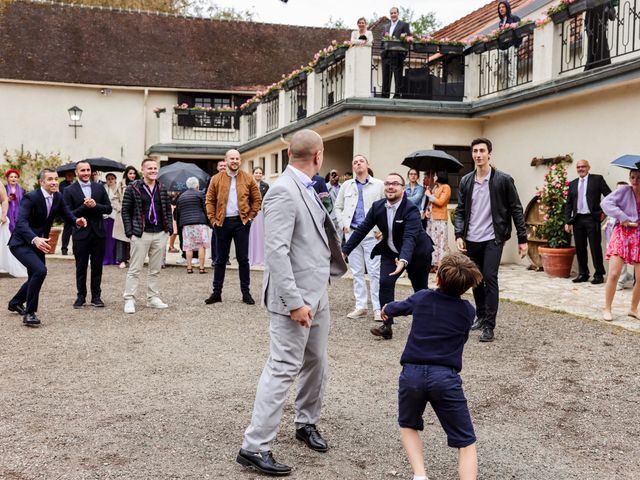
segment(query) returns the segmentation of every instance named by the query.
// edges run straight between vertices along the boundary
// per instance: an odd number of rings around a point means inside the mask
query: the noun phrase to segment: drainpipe
[[[149,92],[148,88],[144,88],[143,111],[143,123],[144,139],[143,154],[145,155],[148,148],[147,122],[147,118],[146,114],[147,110],[147,104]]]

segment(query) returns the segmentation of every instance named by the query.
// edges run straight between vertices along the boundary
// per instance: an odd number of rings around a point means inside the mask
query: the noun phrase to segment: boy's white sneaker
[[[135,313],[136,312],[135,307],[135,301],[133,300],[126,300],[124,306],[124,313],[131,314]]]
[[[153,297],[147,300],[147,307],[151,308],[162,309],[168,308],[168,304],[165,303],[157,297]]]

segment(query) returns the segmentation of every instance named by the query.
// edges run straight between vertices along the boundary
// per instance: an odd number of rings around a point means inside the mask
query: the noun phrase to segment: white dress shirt
[[[388,201],[385,205],[387,208],[388,235],[387,241],[388,247],[395,253],[399,253],[393,242],[393,228],[395,216],[398,208],[402,200],[398,200],[395,204],[390,204]]]
[[[83,192],[85,198],[91,198],[91,182],[86,182],[86,183],[79,180],[78,181],[79,185],[80,185]]]
[[[236,182],[237,172],[231,173],[228,171],[225,173],[231,178],[231,182],[229,194],[227,203],[226,207],[225,218],[239,216],[238,198],[236,186]]]
[[[588,185],[588,180],[589,176],[588,174],[584,176],[586,177],[578,178],[578,187],[577,210],[576,214],[589,214],[591,213],[589,209],[586,196]]]

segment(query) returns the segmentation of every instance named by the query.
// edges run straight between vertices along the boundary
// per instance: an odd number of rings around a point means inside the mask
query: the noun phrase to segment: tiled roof
[[[349,39],[349,30],[193,18],[160,14],[24,1],[15,1],[4,5],[0,12],[0,78],[9,79],[88,84],[140,86],[211,90],[251,91],[279,80],[281,75],[309,62],[315,52],[336,40]]]
[[[434,37],[441,39],[446,38],[460,41],[465,40],[493,24],[497,25],[498,19],[497,6],[499,2],[495,0],[491,2],[460,19],[446,26],[434,33]],[[530,0],[512,0],[510,3],[513,12],[517,15],[517,9],[532,1]]]

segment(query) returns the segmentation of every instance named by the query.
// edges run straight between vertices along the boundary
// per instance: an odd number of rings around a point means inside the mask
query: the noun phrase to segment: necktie
[[[585,179],[581,178],[579,182],[578,199],[578,211],[581,212],[585,210],[586,210],[585,199]]]
[[[52,196],[47,196],[46,198],[47,214],[47,218],[50,214],[50,213],[52,205]]]

